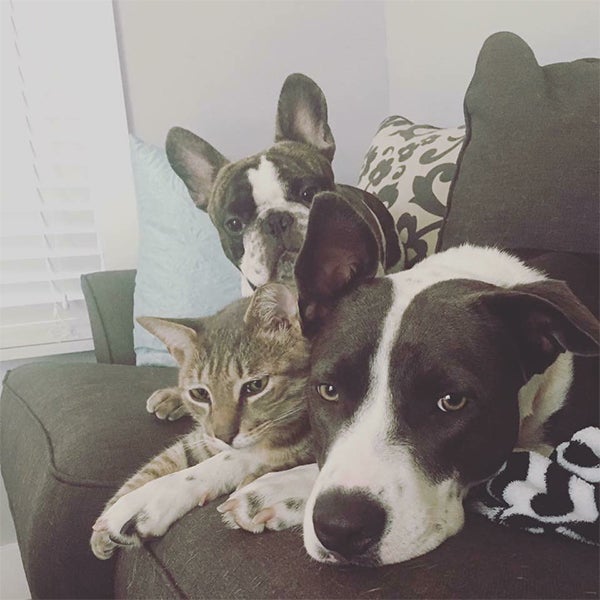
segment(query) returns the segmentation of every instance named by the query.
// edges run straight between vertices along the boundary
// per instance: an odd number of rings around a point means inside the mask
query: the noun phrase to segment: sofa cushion
[[[140,236],[134,299],[134,316],[197,317],[210,315],[241,296],[241,275],[224,255],[217,232],[206,213],[195,207],[185,186],[169,165],[165,151],[131,136],[130,144],[137,201]],[[137,323],[132,323],[137,365],[175,366],[175,362],[162,343]]]
[[[256,535],[243,531],[225,529],[216,510],[219,501],[195,509],[174,525],[165,537],[130,552],[121,552],[117,562],[116,597],[205,598],[235,599],[258,598],[426,598],[593,598],[597,591],[599,573],[597,548],[559,538],[532,535],[489,523],[478,516],[468,515],[464,530],[428,554],[405,563],[377,568],[346,567],[338,568],[316,564],[305,552],[300,531],[270,532]]]
[[[435,251],[439,232],[446,213],[447,196],[455,170],[457,158],[465,136],[464,126],[446,129],[424,124],[416,124],[402,116],[390,116],[382,122],[365,157],[357,186],[376,195],[390,211],[396,224],[403,250],[401,262],[395,266],[397,270],[408,268]]]
[[[510,32],[491,35],[482,47],[473,77],[465,96],[465,111],[467,138],[459,159],[457,174],[450,191],[448,215],[441,236],[440,248],[445,249],[466,242],[515,249],[529,248],[560,251],[599,252],[599,122],[600,62],[596,59],[583,59],[572,62],[539,66],[532,51],[522,39]]]
[[[558,538],[528,535],[469,516],[465,530],[430,554],[404,564],[375,569],[351,568],[337,569],[316,564],[306,556],[298,530],[258,535],[225,529],[216,510],[218,500],[183,517],[161,539],[147,543],[140,549],[118,552],[115,559],[100,562],[91,553],[88,543],[92,523],[121,482],[189,427],[189,421],[161,422],[145,412],[145,397],[155,389],[175,382],[175,370],[160,368],[82,364],[73,365],[33,364],[10,371],[5,381],[0,408],[2,469],[32,597],[63,598],[121,597],[158,598],[196,597],[221,598],[352,598],[390,597],[407,598],[525,598],[592,597],[598,581],[598,549]]]
[[[34,597],[55,598],[111,597],[113,564],[97,560],[88,548],[91,527],[105,503],[123,481],[152,456],[171,443],[176,436],[191,427],[188,419],[172,423],[161,422],[145,411],[145,399],[156,389],[176,382],[176,369],[90,364],[29,364],[9,372],[4,381],[0,409],[0,438],[3,475],[29,586]]]

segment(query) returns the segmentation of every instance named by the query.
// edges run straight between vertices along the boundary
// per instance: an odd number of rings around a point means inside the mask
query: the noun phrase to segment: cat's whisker
[[[251,440],[262,435],[271,428],[277,423],[281,421],[289,418],[305,410],[303,406],[288,411],[285,413],[275,418],[265,422],[259,425],[250,431],[246,435],[247,439]]]
[[[280,415],[269,421],[272,424],[288,418],[298,413],[306,410],[306,408],[303,404],[303,406],[298,407]]]

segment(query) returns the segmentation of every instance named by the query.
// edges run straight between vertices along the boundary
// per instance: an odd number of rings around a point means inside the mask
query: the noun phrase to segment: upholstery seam
[[[4,387],[12,393],[14,397],[18,399],[29,415],[36,422],[46,438],[47,449],[49,454],[50,464],[50,474],[58,481],[67,485],[86,488],[94,488],[113,489],[117,488],[120,484],[119,482],[109,483],[102,483],[92,480],[77,480],[63,473],[56,467],[54,455],[54,451],[50,436],[48,432],[40,420],[27,403],[12,387],[9,383],[5,382]]]
[[[143,545],[143,548],[155,563],[158,567],[159,571],[167,581],[168,583],[175,591],[181,599],[186,600],[188,597],[178,585],[170,571],[158,557],[151,547]]]
[[[96,315],[101,326],[102,337],[105,344],[108,357],[109,364],[114,364],[113,358],[106,327],[100,310],[98,301],[92,284],[89,280],[82,277],[82,280],[85,281],[86,286],[90,293],[90,297],[93,301],[94,306]]]

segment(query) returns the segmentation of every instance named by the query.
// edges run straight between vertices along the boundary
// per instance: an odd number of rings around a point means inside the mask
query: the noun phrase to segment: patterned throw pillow
[[[403,257],[396,270],[409,268],[436,250],[437,239],[446,213],[446,204],[450,185],[455,173],[457,160],[465,135],[465,126],[443,130],[434,126],[415,124],[402,116],[390,116],[382,122],[366,155],[357,186],[377,196],[386,206],[394,217],[403,247]]]

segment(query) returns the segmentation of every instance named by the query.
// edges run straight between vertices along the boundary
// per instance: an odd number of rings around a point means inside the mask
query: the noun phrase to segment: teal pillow
[[[241,296],[241,275],[224,255],[217,232],[207,214],[195,207],[183,183],[171,169],[164,150],[130,136],[130,145],[138,209],[139,233],[139,252],[134,297],[134,316],[197,317],[210,315]],[[162,343],[135,322],[134,327],[134,345],[137,365],[175,366],[174,361]]]

